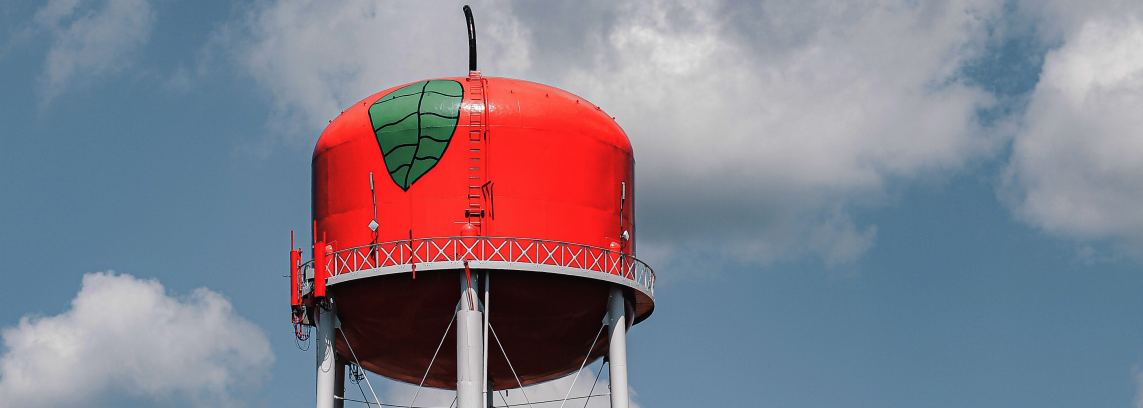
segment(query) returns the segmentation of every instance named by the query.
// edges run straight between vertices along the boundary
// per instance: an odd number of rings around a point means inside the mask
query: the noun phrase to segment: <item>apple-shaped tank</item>
[[[446,336],[465,271],[482,277],[490,283],[489,320],[495,335],[489,347],[489,377],[499,389],[549,380],[574,372],[588,355],[593,360],[607,353],[607,332],[599,334],[611,284],[623,285],[628,306],[628,322],[640,322],[653,312],[653,271],[635,258],[634,158],[629,139],[614,119],[586,100],[559,89],[527,81],[480,76],[475,70],[469,77],[433,79],[395,87],[367,97],[332,120],[319,139],[312,160],[312,205],[315,239],[328,249],[315,257],[318,280],[304,295],[311,299],[319,290],[335,301],[342,333],[335,347],[342,356],[354,356],[363,368],[397,380],[443,388],[456,387],[456,353],[437,349],[439,343],[455,345],[455,325]]]

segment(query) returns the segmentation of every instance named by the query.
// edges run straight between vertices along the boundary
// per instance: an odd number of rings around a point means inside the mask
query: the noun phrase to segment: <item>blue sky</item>
[[[631,138],[637,159],[639,256],[656,267],[657,312],[628,333],[631,383],[638,406],[913,407],[1143,407],[1143,269],[1143,86],[1143,6],[1115,2],[861,1],[739,2],[681,1],[637,2],[474,2],[483,74],[521,78],[561,87],[589,99],[617,118]],[[307,406],[313,403],[314,353],[296,350],[288,318],[285,268],[290,230],[309,231],[309,156],[323,125],[347,106],[379,90],[423,78],[464,75],[467,59],[461,3],[397,4],[359,0],[330,4],[293,0],[240,3],[163,0],[0,2],[0,239],[3,348],[0,355],[0,406]],[[406,403],[411,388],[371,377],[385,403]],[[563,380],[530,392],[563,396],[569,383]],[[452,399],[438,391],[426,403]]]

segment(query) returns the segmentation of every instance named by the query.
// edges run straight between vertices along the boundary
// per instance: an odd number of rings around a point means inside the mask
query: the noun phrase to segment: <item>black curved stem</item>
[[[470,71],[477,71],[477,48],[474,21],[471,9],[467,4],[463,8],[467,24],[469,43],[469,67]]]

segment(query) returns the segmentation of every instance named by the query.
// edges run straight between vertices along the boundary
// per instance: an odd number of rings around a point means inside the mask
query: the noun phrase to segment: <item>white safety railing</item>
[[[423,266],[446,262],[481,261],[520,264],[546,265],[590,271],[619,276],[631,280],[648,289],[649,293],[653,296],[655,277],[653,269],[641,260],[621,252],[587,245],[566,242],[526,238],[467,236],[461,237],[420,238],[374,244],[333,251],[326,256],[326,271],[332,276],[370,269],[412,264]]]

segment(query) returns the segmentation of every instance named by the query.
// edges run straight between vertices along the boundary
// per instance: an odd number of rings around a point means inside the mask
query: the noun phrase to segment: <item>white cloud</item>
[[[1135,408],[1143,408],[1143,372],[1140,372],[1138,366],[1132,368],[1135,372],[1136,388],[1136,393],[1134,401]]]
[[[650,172],[674,178],[678,173],[708,175],[725,172],[757,179],[777,179],[799,185],[849,188],[879,185],[887,174],[912,175],[922,169],[959,165],[965,158],[991,147],[990,141],[975,134],[973,111],[992,102],[986,93],[957,81],[956,74],[962,62],[974,55],[974,36],[987,17],[963,2],[947,2],[938,7],[912,5],[907,2],[876,2],[850,7],[824,2],[803,4],[808,10],[827,11],[804,25],[734,33],[710,4],[651,2],[622,16],[599,52],[612,58],[588,58],[589,63],[569,68],[567,81],[585,94],[593,95],[626,123],[643,156],[653,156]],[[779,49],[759,48],[757,42],[797,35],[805,37]]]
[[[770,4],[755,10],[746,5],[693,2],[651,1],[628,5],[584,61],[552,75],[558,82],[602,106],[625,127],[633,141],[639,165],[641,228],[663,231],[642,244],[662,253],[683,254],[675,259],[694,258],[694,251],[729,255],[735,259],[766,262],[815,254],[829,263],[850,262],[874,244],[876,226],[855,224],[846,208],[876,200],[890,179],[910,180],[934,172],[957,171],[969,160],[993,155],[1002,139],[977,125],[976,111],[993,104],[993,96],[959,79],[959,69],[983,48],[985,24],[996,17],[997,5],[957,1],[930,3],[879,1],[841,3],[825,1],[797,3],[796,8]]]
[[[1018,215],[1049,232],[1082,239],[1112,239],[1132,252],[1143,253],[1143,162],[1143,64],[1143,13],[1135,12],[1090,16],[1068,33],[1063,45],[1046,56],[1040,81],[1034,91],[1021,128],[1016,137],[1002,195]]]
[[[43,104],[47,103],[60,94],[73,82],[116,72],[129,65],[131,54],[144,44],[149,37],[154,16],[147,0],[106,0],[97,8],[86,7],[91,1],[75,0],[53,0],[35,12],[34,21],[39,28],[48,32],[54,39],[45,61],[43,76]]]
[[[308,0],[258,2],[241,19],[226,26],[215,34],[214,44],[229,53],[273,98],[274,114],[270,120],[271,128],[293,139],[294,144],[309,144],[324,126],[342,110],[369,95],[393,86],[429,77],[467,75],[467,36],[460,2],[379,2],[367,0],[354,0],[334,3]],[[517,47],[521,27],[509,17],[495,14],[496,8],[475,6],[480,12],[478,39],[484,67],[496,66],[490,60],[515,69],[527,66],[527,47]]]
[[[521,77],[554,85],[584,96],[617,118],[633,141],[638,162],[641,248],[664,254],[712,253],[757,263],[815,255],[830,264],[852,261],[873,245],[877,227],[855,223],[850,208],[876,202],[890,180],[912,180],[934,173],[959,171],[970,160],[993,156],[1003,140],[977,123],[976,112],[994,103],[992,95],[961,80],[959,70],[983,49],[987,23],[999,17],[1000,2],[875,0],[856,2],[811,1],[785,4],[663,0],[564,4],[513,3],[475,6],[482,70],[488,75]],[[259,3],[243,19],[218,32],[217,41],[273,96],[279,130],[307,135],[304,146],[342,109],[373,92],[425,77],[464,75],[466,53],[460,4],[346,2],[330,4],[299,0]]]
[[[2,334],[6,351],[0,358],[0,407],[99,406],[101,401],[119,398],[134,399],[172,406],[238,406],[241,389],[259,385],[274,360],[267,338],[258,327],[235,313],[229,301],[217,293],[201,287],[182,299],[170,297],[157,281],[108,272],[84,275],[82,288],[67,311],[56,316],[22,318],[17,326],[4,328]]]

